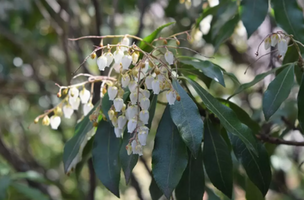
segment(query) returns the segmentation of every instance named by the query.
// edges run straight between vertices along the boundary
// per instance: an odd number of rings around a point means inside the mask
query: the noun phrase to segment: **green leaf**
[[[157,184],[154,178],[153,177],[152,175],[152,179],[149,189],[152,199],[153,200],[159,200],[162,195],[163,197],[163,193],[162,192],[157,185]]]
[[[155,180],[158,186],[167,198],[169,199],[173,191],[179,182],[186,167],[188,162],[187,150],[185,145],[176,127],[171,118],[170,112],[170,108],[168,105],[165,110],[161,120],[159,124],[155,138],[155,142],[154,147],[152,154],[152,173]]]
[[[263,110],[266,120],[270,120],[268,119],[277,111],[280,106],[287,98],[291,90],[294,83],[294,66],[295,65],[291,64],[280,73],[269,85],[263,96]]]
[[[172,22],[165,24],[159,27],[155,30],[148,36],[142,39],[144,40],[140,42],[139,47],[141,49],[144,51],[148,52],[151,51],[152,47],[150,47],[147,43],[151,44],[152,41],[157,38],[160,32],[165,28],[173,24],[175,24],[175,22]],[[144,41],[146,42],[143,42]]]
[[[204,143],[203,150],[203,159],[206,171],[210,180],[214,186],[230,198],[231,198],[232,194],[232,182],[233,184],[232,177],[233,173],[232,172],[232,167],[233,167],[231,158],[230,151],[226,143],[219,133],[215,128],[211,121],[207,119],[205,122]]]
[[[171,105],[170,108],[171,117],[174,123],[177,127],[180,134],[185,143],[188,147],[192,153],[195,158],[201,146],[203,135],[204,125],[196,105],[193,101],[188,95],[187,93],[175,79],[172,82],[173,87],[180,96],[180,101],[175,101],[174,105]]]
[[[187,79],[188,81],[193,87],[200,97],[207,108],[211,111],[220,119],[221,123],[225,128],[227,131],[235,135],[241,139],[246,145],[249,149],[256,153],[257,153],[256,148],[256,142],[251,130],[245,125],[241,123],[234,112],[229,108],[222,104],[205,90],[197,83],[189,79]]]
[[[257,29],[262,23],[265,19],[266,16],[268,12],[268,0],[242,0],[241,2],[242,10],[241,15],[241,19],[247,31],[248,37],[249,38]]]
[[[64,148],[63,157],[64,167],[65,173],[68,173],[73,167],[74,169],[76,165],[81,159],[82,151],[86,143],[89,136],[87,134],[93,127],[93,125],[89,118],[89,117],[100,104],[100,101],[98,101],[92,110],[84,117],[82,121],[77,124],[75,128],[75,135],[66,143]]]
[[[265,199],[259,190],[250,180],[250,179],[247,178],[246,183],[246,200],[263,200]]]
[[[229,96],[228,99],[228,100],[234,96],[253,86],[257,83],[264,79],[267,76],[275,72],[279,69],[283,69],[292,63],[287,63],[289,64],[286,64],[280,67],[276,68],[275,68],[264,73],[259,74],[256,76],[255,77],[252,81],[241,85],[237,88],[233,95]]]
[[[119,197],[119,191],[120,171],[119,152],[121,140],[115,137],[114,129],[110,123],[111,122],[101,121],[98,126],[94,139],[93,146],[92,155],[95,172],[98,178],[102,183],[105,187],[118,197]]]
[[[11,183],[11,180],[9,176],[7,175],[5,175],[1,177],[0,180],[0,200],[5,200],[6,198],[7,190]]]
[[[91,158],[92,154],[92,148],[94,139],[94,135],[87,143],[84,148],[82,154],[82,158],[80,162],[76,165],[75,174],[76,174],[76,178],[79,179],[81,172],[83,168],[87,163],[90,158]]]
[[[304,129],[304,79],[304,75],[303,74],[302,80],[298,94],[297,100],[298,108],[298,117],[299,123],[303,131]]]
[[[149,113],[149,115],[148,126],[147,126],[150,130],[152,123],[153,119],[155,114],[157,102],[158,95],[153,94],[151,98],[150,99],[151,104],[150,102]]]
[[[285,30],[287,34],[292,34],[294,37],[296,39],[303,43],[304,41],[304,24],[303,13],[301,9],[298,5],[296,0],[274,0],[276,1],[271,1],[275,16],[275,21],[276,19],[277,24]]]
[[[266,195],[267,191],[268,191],[271,180],[271,173],[269,157],[265,148],[259,141],[257,145],[258,156],[254,154],[251,150],[249,150],[243,142],[237,137],[229,133],[229,137],[233,147],[234,152],[238,160],[240,161],[244,168],[248,176],[252,182],[256,185],[263,195]]]
[[[137,154],[133,154],[129,155],[127,153],[126,146],[128,145],[130,137],[130,134],[128,134],[127,129],[124,132],[122,144],[121,146],[119,156],[120,154],[120,162],[125,176],[126,182],[127,183],[129,183],[133,169],[137,163],[138,159],[138,155]]]
[[[186,170],[185,170],[181,179],[175,191],[176,199],[179,200],[202,200],[204,193],[205,181],[204,176],[204,172],[202,162],[202,155],[200,150],[196,160],[190,153],[190,156],[188,164]]]
[[[49,200],[49,197],[48,197],[40,191],[39,190],[28,186],[23,184],[17,183],[12,183],[11,185],[18,191],[26,197],[32,200]]]
[[[225,81],[224,83],[223,73],[221,67],[209,61],[204,61],[197,58],[187,57],[183,56],[179,56],[178,58],[177,56],[178,61],[184,64],[193,66],[195,68],[202,71],[207,77],[209,77],[217,82],[218,82],[223,86],[225,87]]]
[[[194,80],[197,78],[204,82],[208,89],[210,87],[211,83],[213,80],[205,75],[203,72],[195,68],[191,65],[184,65],[181,67],[179,67],[178,71],[180,72],[185,76],[186,76],[191,79]]]

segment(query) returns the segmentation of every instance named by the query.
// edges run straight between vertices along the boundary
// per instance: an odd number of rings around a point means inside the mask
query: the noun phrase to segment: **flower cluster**
[[[278,52],[280,56],[284,56],[286,53],[288,48],[288,44],[286,38],[287,37],[286,35],[279,32],[278,33],[274,33],[268,36],[267,37],[264,42],[264,46],[265,50],[269,49],[271,47],[269,46],[275,47],[277,45]]]

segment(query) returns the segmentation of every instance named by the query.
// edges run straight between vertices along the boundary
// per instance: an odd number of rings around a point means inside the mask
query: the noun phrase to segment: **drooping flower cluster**
[[[273,33],[266,38],[264,42],[264,46],[265,50],[266,50],[270,48],[270,46],[275,47],[277,45],[278,52],[280,56],[284,56],[286,54],[288,47],[288,43],[284,34],[277,33]]]

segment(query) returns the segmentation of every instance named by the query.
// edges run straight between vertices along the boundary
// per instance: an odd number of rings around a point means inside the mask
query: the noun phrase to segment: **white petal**
[[[271,46],[273,46],[273,47],[277,44],[279,40],[279,36],[277,34],[273,34],[272,36],[271,34]]]
[[[128,126],[127,124],[128,132],[129,133],[133,133],[137,126],[137,120],[134,118],[132,118],[132,119],[128,121]]]
[[[123,130],[118,128],[119,127],[115,127],[114,130],[115,134],[117,138],[121,138],[123,133]]]
[[[148,124],[149,118],[149,112],[146,110],[142,110],[139,115],[140,119],[144,124]]]
[[[128,107],[126,111],[126,117],[129,119],[131,119],[135,117],[135,115],[136,117],[139,111],[139,109],[137,105],[132,105]]]
[[[147,137],[148,135],[145,131],[141,131],[140,133],[139,131],[138,137],[139,143],[143,146],[147,145],[146,144]]]
[[[154,94],[159,94],[160,90],[160,81],[158,80],[153,80],[152,83],[152,87]]]
[[[134,81],[130,81],[129,85],[128,86],[128,87],[131,93],[132,92],[136,92],[136,89],[138,85],[138,83]]]
[[[140,105],[143,110],[148,110],[150,106],[150,100],[148,98],[144,97],[140,99]]]
[[[76,100],[77,99],[79,95],[79,91],[76,87],[72,87],[71,89],[70,87],[69,94],[69,98],[72,99]]]
[[[110,86],[108,89],[109,100],[112,100],[113,101],[117,95],[118,91],[117,87],[115,86]]]
[[[50,119],[50,124],[51,128],[55,130],[58,129],[59,126],[61,122],[61,118],[59,116],[53,115]]]
[[[127,120],[127,118],[126,117],[121,115],[122,116],[119,116],[117,120],[118,126],[119,129],[123,129],[126,124]]]
[[[139,53],[135,52],[132,54],[132,64],[135,65],[136,65],[137,62],[139,58]]]
[[[138,104],[137,103],[138,97],[136,92],[131,92],[130,97],[130,98],[132,105]]]
[[[118,49],[114,52],[114,58],[115,64],[120,64],[121,60],[124,55],[122,50]]]
[[[287,51],[288,47],[287,41],[285,39],[281,39],[278,44],[278,51],[281,56],[284,56]]]
[[[82,103],[83,104],[87,103],[89,101],[90,97],[90,91],[86,90],[88,89],[84,89],[80,92],[79,96]]]
[[[107,65],[107,58],[103,55],[101,56],[97,59],[97,64],[100,71],[104,71],[104,70]]]
[[[111,52],[107,52],[105,55],[106,59],[107,59],[107,63],[106,66],[109,67],[113,61],[114,57],[112,53]]]
[[[74,110],[78,110],[80,103],[80,99],[79,98],[73,99],[75,98],[69,98],[69,104],[71,105]]]
[[[165,60],[169,63],[167,64],[172,65],[174,62],[174,56],[172,52],[168,51],[166,51],[165,56]]]
[[[148,71],[149,67],[149,62],[147,59],[145,62],[145,67],[141,69],[141,72],[144,74]]]
[[[165,76],[163,74],[159,74],[158,76],[157,74],[157,79],[161,82],[163,82],[165,80]]]
[[[74,111],[72,107],[70,107],[72,106],[68,104],[64,106],[63,107],[63,111],[64,117],[69,119],[69,117],[70,119]]]
[[[146,98],[150,98],[150,91],[146,90],[142,90],[141,92]]]
[[[152,87],[152,83],[154,79],[154,77],[150,75],[146,77],[145,82],[148,90],[149,88],[151,91]]]
[[[113,101],[116,112],[120,112],[123,107],[124,101],[123,103],[123,99],[119,98],[115,98],[117,99],[113,99],[115,100]]]
[[[264,46],[265,50],[269,49],[271,45],[271,38],[269,37],[267,37],[264,42]]]
[[[126,74],[122,76],[121,81],[122,87],[126,88],[126,86],[127,88],[130,82],[130,76],[127,74]]]
[[[128,55],[124,55],[121,61],[122,62],[122,66],[124,70],[128,70],[130,65],[131,65],[132,60],[132,56]]]
[[[130,45],[130,41],[128,37],[124,37],[121,42],[122,45],[129,46]],[[122,51],[126,51],[129,49],[126,47],[121,47]]]
[[[92,103],[88,103],[83,105],[83,111],[85,117],[93,108],[94,107]]]
[[[171,90],[167,92],[166,95],[167,100],[169,104],[170,105],[174,105],[174,103],[176,99],[176,93],[173,91]]]

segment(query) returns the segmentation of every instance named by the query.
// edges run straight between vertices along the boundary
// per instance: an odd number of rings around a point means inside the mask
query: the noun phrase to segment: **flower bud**
[[[174,57],[173,53],[167,50],[165,54],[165,60],[169,63],[167,64],[172,65],[174,62]]]
[[[105,56],[107,60],[107,62],[106,66],[109,67],[113,61],[114,57],[112,53],[111,52],[107,52],[106,54],[105,52]]]
[[[95,59],[96,57],[96,53],[94,52],[90,55],[91,59]]]
[[[72,105],[66,104],[67,105],[63,106],[63,111],[64,117],[70,119],[74,111],[72,107],[70,106]]]
[[[168,43],[166,39],[164,39],[163,42],[164,45],[167,45]]]
[[[77,99],[79,95],[79,91],[76,87],[72,87],[71,89],[70,87],[69,94],[69,98],[76,100]]]
[[[57,94],[57,97],[60,98],[61,97],[61,93],[60,90]]]
[[[109,119],[112,120],[115,115],[115,113],[111,108],[108,112]]]
[[[61,107],[57,106],[54,110],[54,114],[59,116],[62,115],[62,111]]]
[[[124,103],[122,98],[115,98],[117,99],[113,99],[115,100],[113,101],[116,112],[120,112],[122,110],[123,106]]]
[[[53,115],[50,119],[50,125],[52,129],[57,130],[61,122],[61,118],[59,116],[55,115]]]
[[[130,41],[128,37],[126,36],[122,39],[121,44],[125,46],[129,46],[130,45]],[[126,47],[121,47],[122,51],[126,51],[129,49]]]
[[[101,55],[97,60],[97,64],[100,71],[104,71],[104,70],[107,65],[107,57],[106,59],[105,55]]]
[[[84,90],[80,91],[79,96],[82,104],[84,104],[88,102],[90,98],[90,91],[84,88],[82,89]]]
[[[36,118],[35,118],[34,122],[36,125],[39,121],[39,117],[38,117]]]
[[[109,100],[112,100],[113,101],[117,95],[118,91],[117,87],[115,86],[110,86],[108,89]]]
[[[279,55],[284,56],[287,51],[288,47],[287,41],[284,39],[280,39],[278,43],[278,51]]]
[[[45,115],[42,121],[42,124],[46,126],[49,126],[50,124],[50,117],[49,119],[48,115]]]
[[[181,99],[181,98],[178,94],[176,97],[177,102],[178,101],[182,100]]]

